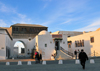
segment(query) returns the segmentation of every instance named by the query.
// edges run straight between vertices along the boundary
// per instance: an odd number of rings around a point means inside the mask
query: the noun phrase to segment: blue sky
[[[100,27],[100,0],[0,0],[0,26],[3,27],[8,27],[13,24],[18,23],[36,24],[40,24],[41,25],[46,26],[48,27],[48,31],[54,32],[57,31],[94,31],[98,28]]]

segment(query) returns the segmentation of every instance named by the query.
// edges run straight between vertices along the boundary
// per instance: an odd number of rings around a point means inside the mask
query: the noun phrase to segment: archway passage
[[[16,43],[14,45],[14,51],[19,54],[25,54],[25,46],[23,42],[21,41],[16,41]]]

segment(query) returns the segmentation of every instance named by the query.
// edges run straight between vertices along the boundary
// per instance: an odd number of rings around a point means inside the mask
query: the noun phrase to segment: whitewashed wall
[[[6,37],[5,39],[5,34],[7,34],[5,30],[0,30],[0,34],[1,32],[0,37],[0,60],[2,60],[6,59],[6,45],[5,47],[6,40],[5,42]],[[2,49],[3,48],[5,49]]]
[[[42,51],[42,54],[43,59],[51,59],[51,55],[54,54],[55,46],[55,44],[53,40],[52,41],[52,36],[50,35],[38,35],[38,46],[39,50],[43,50]],[[47,44],[47,47],[45,47],[45,44]],[[40,52],[41,52],[41,51],[40,51]]]
[[[9,49],[10,55],[9,57],[11,57],[11,48],[12,50],[11,44],[13,40],[10,40],[12,39],[8,36],[10,35],[6,35],[5,39],[6,37],[5,42],[6,40],[5,45],[6,49]],[[8,54],[8,50],[6,50],[7,55]],[[8,55],[5,56],[8,58]]]
[[[67,36],[66,35],[62,35],[62,41],[60,43],[60,47],[65,48],[63,49],[68,50],[67,38]]]
[[[30,41],[27,39],[13,39],[12,46],[12,57],[14,53],[13,50],[14,46],[17,41],[20,41],[24,43],[25,47],[25,56],[30,56],[26,53],[28,53],[28,48],[30,53],[31,53],[31,48],[32,50],[35,45],[35,39],[33,39]]]

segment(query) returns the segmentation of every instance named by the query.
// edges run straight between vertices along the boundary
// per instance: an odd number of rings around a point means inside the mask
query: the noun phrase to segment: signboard
[[[62,34],[54,34],[53,33],[52,38],[62,38]]]

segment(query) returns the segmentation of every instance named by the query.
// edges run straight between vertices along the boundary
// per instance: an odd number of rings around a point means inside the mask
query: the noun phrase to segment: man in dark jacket
[[[84,70],[85,68],[85,63],[87,59],[88,61],[88,56],[87,55],[84,51],[83,48],[79,54],[79,59],[81,64],[83,68]]]
[[[75,49],[74,53],[76,60],[77,58],[77,51]]]

